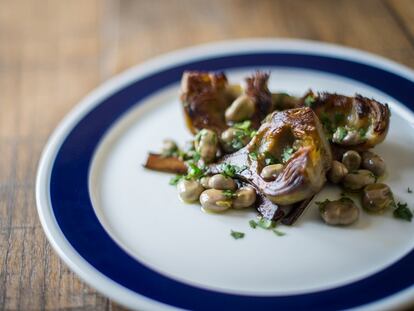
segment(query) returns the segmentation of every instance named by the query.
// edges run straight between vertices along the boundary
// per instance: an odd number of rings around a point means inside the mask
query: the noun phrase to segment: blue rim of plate
[[[384,269],[368,277],[346,285],[321,291],[302,294],[267,296],[237,295],[200,288],[172,279],[149,268],[130,256],[112,240],[99,221],[94,211],[89,194],[88,183],[89,170],[94,153],[101,139],[112,125],[131,108],[142,104],[147,97],[161,89],[179,81],[184,70],[222,71],[241,68],[273,67],[306,69],[326,72],[358,81],[380,90],[413,110],[414,95],[414,84],[411,80],[384,69],[351,60],[322,55],[293,52],[281,52],[264,50],[230,55],[208,57],[166,68],[138,79],[105,98],[82,118],[69,133],[60,147],[53,164],[50,179],[50,200],[53,213],[60,229],[71,246],[94,268],[113,281],[134,292],[156,301],[175,307],[194,310],[231,309],[250,309],[273,308],[301,310],[326,310],[351,308],[375,302],[407,289],[414,284],[414,250]]]

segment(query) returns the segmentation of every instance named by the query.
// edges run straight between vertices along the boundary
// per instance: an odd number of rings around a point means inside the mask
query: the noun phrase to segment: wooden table
[[[0,255],[0,309],[37,310],[41,309],[118,310],[122,308],[96,292],[77,278],[57,256],[46,239],[37,216],[34,194],[35,176],[40,153],[49,135],[65,114],[69,112],[84,95],[110,77],[133,65],[140,63],[156,55],[178,48],[216,40],[253,37],[295,37],[343,44],[385,56],[414,68],[414,0],[366,1],[298,1],[164,0],[135,1],[131,0],[96,0],[46,1],[0,0]]]

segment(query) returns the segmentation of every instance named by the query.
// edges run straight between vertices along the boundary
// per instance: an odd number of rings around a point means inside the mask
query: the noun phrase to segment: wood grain
[[[331,1],[327,0],[302,1],[194,0],[102,0],[40,1],[32,0],[0,0],[0,236],[0,310],[122,310],[123,308],[97,293],[78,278],[58,258],[45,238],[37,216],[34,195],[35,174],[41,151],[50,133],[62,118],[86,94],[103,81],[129,67],[159,54],[175,49],[211,41],[253,37],[294,37],[342,44],[376,53],[414,68],[414,1],[408,0]]]

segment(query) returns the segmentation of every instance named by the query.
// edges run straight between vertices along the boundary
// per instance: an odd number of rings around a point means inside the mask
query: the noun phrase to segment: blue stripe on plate
[[[146,97],[162,88],[179,81],[184,70],[222,70],[246,67],[250,68],[272,66],[310,69],[331,73],[360,81],[378,89],[400,101],[412,109],[414,100],[414,82],[392,73],[369,65],[347,60],[324,56],[290,53],[264,52],[210,58],[173,67],[145,77],[136,81],[105,99],[79,122],[66,138],[57,155],[52,170],[50,188],[52,207],[59,226],[67,239],[80,255],[99,271],[116,282],[144,296],[174,306],[192,310],[233,309],[263,309],[328,310],[349,308],[376,301],[398,292],[414,284],[414,251],[389,267],[369,277],[351,284],[332,289],[306,294],[264,297],[228,294],[195,287],[177,281],[160,274],[146,267],[123,251],[109,236],[99,222],[94,212],[88,192],[88,174],[94,150],[109,127],[132,107],[141,104]]]

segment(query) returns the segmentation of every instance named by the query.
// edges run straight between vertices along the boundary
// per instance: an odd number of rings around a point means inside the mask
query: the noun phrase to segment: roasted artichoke
[[[276,107],[280,109],[289,109],[295,107],[309,107],[314,110],[323,125],[325,133],[330,141],[334,144],[345,149],[367,150],[382,142],[385,138],[388,131],[390,118],[390,111],[387,104],[382,104],[377,101],[358,95],[351,97],[336,94],[326,93],[315,93],[310,91],[301,98],[297,98],[283,94],[272,94],[273,102]]]
[[[233,94],[228,89],[228,82],[224,73],[190,72],[184,72],[181,82],[181,93],[180,97],[184,111],[185,119],[187,126],[192,133],[195,134],[202,129],[210,129],[220,133],[228,127],[225,120],[224,113],[226,109],[235,98]]]
[[[208,129],[213,130],[219,135],[233,123],[231,121],[226,123],[225,114],[227,108],[240,97],[250,101],[253,107],[252,113],[248,118],[252,123],[252,127],[255,129],[259,128],[261,122],[269,113],[273,111],[272,100],[272,96],[267,86],[269,75],[265,73],[257,72],[250,77],[246,78],[246,86],[244,89],[239,85],[229,85],[226,76],[222,73],[192,72],[185,72],[182,78],[181,85],[181,93],[180,97],[184,111],[187,126],[193,134],[197,133],[200,129]]]
[[[259,129],[257,134],[247,146],[235,153],[223,157],[221,161],[210,166],[210,171],[216,173],[223,173],[227,165],[245,168],[238,173],[238,177],[252,184],[272,202],[281,205],[287,205],[299,202],[312,196],[322,188],[326,180],[325,175],[331,164],[332,159],[328,142],[324,136],[320,122],[312,110],[305,108],[294,109],[273,113],[269,118]],[[261,169],[271,162],[278,162],[283,163],[284,167],[280,174],[271,181],[264,180],[261,176]]]

